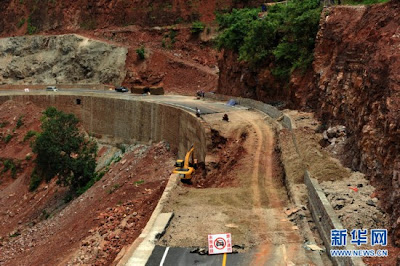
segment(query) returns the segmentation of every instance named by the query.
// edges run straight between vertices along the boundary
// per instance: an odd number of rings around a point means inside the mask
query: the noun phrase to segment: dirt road
[[[164,236],[159,243],[163,245],[187,247],[198,246],[207,246],[207,234],[214,233],[231,232],[234,244],[245,245],[245,251],[254,255],[248,265],[295,265],[312,264],[309,254],[303,247],[303,240],[297,228],[287,218],[284,212],[284,208],[290,205],[285,188],[282,181],[282,174],[275,151],[274,134],[265,115],[258,112],[243,110],[238,110],[228,113],[231,122],[221,122],[222,114],[216,114],[205,115],[204,120],[223,137],[228,139],[223,149],[216,149],[210,157],[210,165],[216,165],[217,169],[209,168],[209,173],[224,171],[218,175],[211,175],[216,180],[209,180],[209,187],[202,189],[181,185],[177,188],[165,210],[175,212],[175,218]],[[244,148],[244,152],[236,152]],[[225,167],[224,163],[230,166]]]

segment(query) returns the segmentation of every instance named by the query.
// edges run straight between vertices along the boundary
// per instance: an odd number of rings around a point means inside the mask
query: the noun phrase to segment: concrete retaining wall
[[[330,237],[330,233],[332,229],[344,229],[337,216],[325,195],[321,187],[319,186],[318,181],[310,177],[309,171],[306,171],[305,176],[305,183],[307,187],[308,191],[309,202],[309,206],[311,213],[326,247],[328,255],[330,254],[331,246]],[[364,265],[361,258],[351,257],[330,257],[334,265],[353,265],[355,266]],[[334,248],[337,249],[342,249],[353,250],[355,249],[353,245],[348,245],[344,248]]]
[[[280,117],[282,116],[282,112],[277,109],[277,108],[265,103],[251,99],[246,98],[229,96],[225,95],[210,93],[206,93],[206,97],[209,98],[221,101],[229,101],[230,99],[234,99],[238,104],[256,109],[263,112],[267,114],[271,117],[275,119]]]
[[[76,88],[83,89],[104,90],[108,90],[110,86],[107,86],[103,84],[45,84],[47,85],[41,84],[37,84],[33,85],[29,84],[20,85],[9,84],[5,85],[0,85],[0,90],[11,90],[22,91],[26,88],[28,88],[34,90],[45,90],[46,87],[51,86],[55,86],[59,89],[78,89]],[[111,87],[114,89],[112,86]]]
[[[78,96],[55,94],[38,95],[24,94],[19,95],[0,95],[0,103],[10,100],[22,102],[31,102],[43,108],[50,106],[54,106],[59,109],[64,111],[73,113],[78,116],[86,130],[97,137],[102,141],[110,143],[124,143],[143,142],[147,143],[165,140],[170,144],[171,150],[182,159],[193,143],[196,147],[195,152],[195,156],[200,162],[204,162],[207,150],[210,140],[210,132],[208,128],[192,114],[178,108],[152,102],[148,102],[131,99],[113,98],[101,96]],[[77,99],[81,101],[77,105]]]

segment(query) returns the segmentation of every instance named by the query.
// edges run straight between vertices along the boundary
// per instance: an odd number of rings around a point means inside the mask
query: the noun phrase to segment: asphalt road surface
[[[49,91],[36,89],[32,89],[28,92],[24,92],[23,90],[0,90],[0,94],[7,94],[11,93],[20,94],[46,94],[77,95],[81,94],[94,95],[92,94],[106,95],[112,97],[124,98],[129,99],[135,99],[152,102],[156,102],[174,106],[184,109],[189,112],[196,113],[196,108],[200,109],[202,115],[217,113],[222,113],[231,111],[237,108],[241,108],[246,109],[238,106],[232,107],[220,102],[213,102],[202,99],[198,99],[194,96],[192,97],[176,95],[146,95],[134,94],[127,92],[125,93],[117,92],[114,90],[101,90],[85,89],[75,88],[73,89],[60,89],[57,91]]]
[[[193,266],[191,265],[200,266],[223,266],[227,265],[231,266],[248,265],[243,262],[246,255],[239,253],[226,255],[226,260],[224,261],[224,254],[208,255],[200,255],[196,253],[190,253],[190,249],[181,248],[177,247],[171,247],[169,248],[160,246],[156,246],[153,251],[151,256],[145,266]]]

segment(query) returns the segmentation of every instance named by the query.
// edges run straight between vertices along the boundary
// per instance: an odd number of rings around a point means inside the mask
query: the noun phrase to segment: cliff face
[[[391,232],[396,244],[400,246],[400,3],[392,1],[386,4],[370,6],[339,6],[323,10],[314,55],[313,69],[303,75],[293,73],[287,90],[273,79],[267,67],[250,71],[247,65],[237,61],[236,55],[225,51],[219,62],[220,76],[218,91],[220,93],[253,98],[267,102],[281,98],[288,101],[292,108],[314,110],[325,124],[344,124],[350,133],[347,158],[350,154],[353,159],[347,162],[347,166],[365,173],[377,188],[378,195],[384,202],[384,209],[390,213],[392,225]]]
[[[266,102],[272,102],[282,100],[287,100],[289,92],[284,86],[284,83],[274,78],[269,67],[260,67],[254,68],[249,66],[247,63],[238,61],[238,56],[235,52],[229,51],[223,51],[218,61],[219,71],[219,79],[217,92],[221,94],[250,98]]]
[[[197,0],[192,1],[174,0],[87,0],[73,1],[75,0],[52,1],[48,0],[44,1],[30,0],[0,0],[0,34],[4,36],[12,34],[24,34],[29,31],[46,31],[50,30],[73,31],[80,28],[87,29],[103,28],[113,26],[140,25],[145,26],[170,25],[186,21],[191,21],[200,20],[206,22],[210,22],[214,20],[215,16],[215,11],[228,9],[243,6],[242,2],[246,2],[246,5],[258,5],[264,1],[254,1],[212,0],[201,1]]]
[[[337,7],[323,11],[315,52],[315,60],[313,64],[313,81],[309,84],[303,84],[292,79],[293,101],[305,106],[312,107],[326,124],[340,123],[346,125],[351,134],[348,152],[354,157],[348,166],[366,173],[378,190],[378,194],[384,203],[384,208],[391,214],[392,228],[392,235],[396,244],[400,246],[400,112],[400,4],[392,2],[387,4],[368,7]]]

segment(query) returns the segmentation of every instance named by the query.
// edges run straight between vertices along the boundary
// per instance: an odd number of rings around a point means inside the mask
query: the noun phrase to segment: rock
[[[200,249],[199,250],[198,254],[200,255],[204,255],[208,253],[206,250],[207,249],[202,248]]]
[[[307,247],[308,248],[313,251],[323,251],[323,249],[318,246],[314,244],[308,244]]]
[[[296,213],[300,211],[302,209],[300,208],[291,208],[293,209],[288,209],[284,211],[285,213],[288,217],[291,216]]]
[[[232,228],[238,228],[239,226],[235,224],[226,224],[225,227]]]
[[[376,207],[376,206],[375,202],[370,199],[365,203],[370,206]]]
[[[190,253],[197,253],[201,250],[199,248],[195,248],[191,250],[190,249]]]

